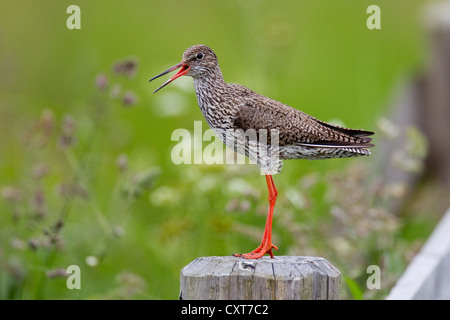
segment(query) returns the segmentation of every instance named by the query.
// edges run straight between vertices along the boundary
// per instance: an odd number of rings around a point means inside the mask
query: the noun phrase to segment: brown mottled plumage
[[[326,123],[287,105],[261,95],[241,85],[225,83],[215,53],[206,45],[196,45],[186,50],[180,63],[150,80],[150,81],[181,67],[180,71],[158,88],[155,92],[180,76],[187,75],[193,77],[198,104],[208,124],[226,145],[238,152],[243,153],[258,164],[265,173],[268,186],[270,207],[262,244],[257,249],[250,253],[241,255],[246,258],[259,258],[267,252],[273,257],[271,248],[276,248],[271,242],[271,229],[273,209],[277,193],[271,175],[280,172],[283,159],[321,159],[350,157],[370,155],[368,148],[373,147],[370,136],[374,132],[345,128]],[[277,135],[271,136],[271,130],[275,130]],[[246,133],[250,131],[255,132],[254,136]],[[267,136],[266,140],[260,138]]]

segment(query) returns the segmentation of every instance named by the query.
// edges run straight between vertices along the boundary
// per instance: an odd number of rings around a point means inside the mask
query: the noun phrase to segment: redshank
[[[181,62],[149,80],[151,81],[172,71],[180,69],[177,73],[155,90],[155,93],[177,78],[186,75],[193,78],[198,104],[208,124],[219,138],[229,147],[240,153],[244,154],[258,164],[265,176],[268,189],[269,208],[261,244],[254,251],[244,254],[235,254],[235,256],[251,259],[259,259],[267,253],[273,258],[272,249],[279,250],[272,242],[272,228],[273,212],[278,193],[271,175],[281,172],[282,160],[287,159],[307,159],[311,160],[363,156],[371,155],[367,148],[373,147],[370,136],[374,132],[362,130],[345,128],[321,121],[294,108],[259,94],[243,86],[225,82],[215,54],[212,49],[204,45],[196,45],[186,49],[183,55]],[[257,134],[252,136],[245,133],[252,130]],[[263,135],[267,139],[260,139]],[[269,133],[276,132],[275,136]]]

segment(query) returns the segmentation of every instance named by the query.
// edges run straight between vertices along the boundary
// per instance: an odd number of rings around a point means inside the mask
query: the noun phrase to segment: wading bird
[[[272,249],[278,249],[272,242],[272,223],[274,206],[278,193],[271,175],[281,172],[282,160],[287,159],[307,159],[311,160],[362,156],[371,155],[367,148],[374,147],[369,136],[375,133],[369,131],[346,128],[326,123],[289,106],[259,94],[243,86],[225,82],[215,53],[206,45],[196,45],[187,49],[183,54],[181,62],[149,80],[153,80],[175,70],[180,69],[177,73],[159,87],[156,92],[179,77],[186,75],[193,78],[198,104],[207,122],[214,132],[227,146],[232,148],[236,151],[244,154],[256,163],[265,174],[269,195],[269,208],[261,244],[252,252],[244,254],[234,254],[249,259],[258,259],[267,253],[273,258]],[[269,139],[258,139],[262,136],[261,132],[273,132],[277,133],[275,140],[271,134]],[[250,130],[257,133],[252,137],[244,133]]]

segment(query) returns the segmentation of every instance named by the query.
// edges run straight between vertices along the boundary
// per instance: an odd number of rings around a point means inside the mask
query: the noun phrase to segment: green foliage
[[[355,300],[362,300],[363,298],[363,290],[356,281],[348,277],[345,276],[343,277],[351,293],[352,298]]]

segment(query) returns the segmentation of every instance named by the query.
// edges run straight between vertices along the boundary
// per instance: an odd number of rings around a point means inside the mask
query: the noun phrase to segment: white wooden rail
[[[425,299],[429,300],[442,299],[450,299],[450,208],[444,216],[422,249],[413,259],[407,269],[391,291],[386,299],[391,300],[416,300]]]

